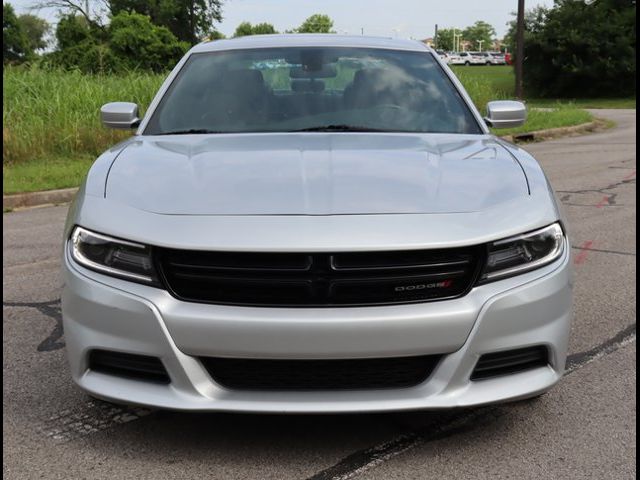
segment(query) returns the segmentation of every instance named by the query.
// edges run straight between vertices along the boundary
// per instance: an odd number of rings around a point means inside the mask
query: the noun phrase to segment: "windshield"
[[[429,53],[380,49],[317,47],[235,50],[193,54],[185,64],[162,99],[144,131],[146,135],[176,134],[317,131],[353,131],[482,133],[468,106],[443,70]]]

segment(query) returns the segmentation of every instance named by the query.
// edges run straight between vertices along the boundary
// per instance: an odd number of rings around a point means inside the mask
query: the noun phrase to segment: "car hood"
[[[511,154],[490,135],[312,133],[295,134],[253,134],[158,136],[139,136],[127,144],[110,167],[105,189],[105,198],[134,208],[155,213],[175,215],[332,215],[459,213],[483,211],[521,200],[529,194],[527,180],[521,167]]]

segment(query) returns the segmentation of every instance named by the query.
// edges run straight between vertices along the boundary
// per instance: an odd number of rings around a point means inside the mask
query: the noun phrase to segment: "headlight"
[[[74,227],[69,244],[69,250],[73,259],[84,267],[109,275],[149,284],[157,284],[157,277],[153,264],[150,248],[143,245],[114,238],[89,231],[81,227]]]
[[[495,242],[489,245],[487,261],[480,282],[486,282],[518,274],[538,268],[548,264],[559,258],[564,250],[564,234],[560,225],[556,223],[539,230]]]

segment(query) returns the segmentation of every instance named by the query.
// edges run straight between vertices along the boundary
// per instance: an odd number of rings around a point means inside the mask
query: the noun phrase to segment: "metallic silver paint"
[[[115,202],[153,213],[176,215],[335,215],[480,212],[528,199],[527,181],[521,167],[508,152],[492,138],[475,135],[430,134],[426,135],[405,134],[278,133],[274,134],[230,134],[163,136],[142,136],[131,142],[112,164],[106,183],[106,196]]]
[[[101,119],[104,126],[117,129],[129,129],[133,128],[139,124],[140,120],[138,116],[138,104],[127,102],[112,102],[106,104],[101,107]]]
[[[413,324],[413,328],[421,331],[410,347],[420,349],[419,341],[429,342],[435,324],[422,325],[419,316],[409,321],[402,318],[415,306],[375,307],[327,310],[327,322],[310,322],[309,315],[321,318],[316,311],[300,316],[300,308],[290,310],[206,305],[210,315],[208,319],[194,311],[184,327],[169,322],[165,311],[177,307],[177,301],[164,291],[103,276],[65,261],[65,288],[63,296],[64,325],[72,375],[80,386],[93,395],[112,401],[184,410],[309,413],[318,412],[347,412],[450,408],[526,398],[550,389],[563,375],[571,313],[571,272],[569,255],[565,254],[558,262],[533,272],[477,287],[471,293],[475,309],[469,332],[460,338],[461,346],[442,361],[430,379],[417,387],[394,390],[338,392],[247,392],[227,390],[215,384],[199,362],[187,352],[196,351],[182,344],[181,333],[188,333],[194,321],[200,322],[200,343],[212,342],[206,353],[224,356],[267,356],[271,358],[344,358],[345,332],[352,331],[349,342],[372,327],[375,331],[352,357],[390,355],[389,344],[401,330],[396,322]],[[160,356],[173,381],[168,387],[103,375],[86,369],[87,352],[93,347]],[[547,345],[552,355],[552,365],[522,373],[480,382],[470,382],[469,376],[479,356],[484,353],[539,344]],[[455,319],[457,300],[416,305],[429,317],[439,317],[441,325]],[[408,351],[403,335],[394,354],[401,355]],[[351,316],[349,310],[370,310]],[[320,338],[330,350],[320,350]],[[382,323],[375,320],[385,315],[389,321]],[[305,333],[309,323],[316,327]],[[114,315],[114,305],[118,306],[118,315]],[[271,343],[282,334],[280,342]],[[239,333],[228,337],[235,330]]]
[[[490,126],[494,128],[514,128],[522,126],[526,122],[527,116],[527,110],[525,104],[519,101],[502,100],[500,101],[492,101],[487,104],[487,115],[485,118],[485,122]]]
[[[113,401],[185,410],[223,410],[269,412],[346,412],[458,407],[525,398],[549,389],[563,374],[570,325],[572,280],[569,244],[559,260],[530,272],[475,287],[466,297],[422,304],[354,308],[290,309],[205,305],[181,302],[162,289],[107,276],[84,268],[64,254],[63,321],[72,376],[79,386],[92,394]],[[321,133],[154,137],[144,135],[145,119],[134,137],[115,146],[97,158],[70,209],[65,230],[66,241],[74,225],[141,244],[190,249],[238,251],[369,251],[422,249],[474,245],[500,240],[564,220],[545,175],[536,161],[522,149],[491,136],[474,106],[451,71],[435,56],[469,105],[485,134],[477,135]],[[448,353],[429,380],[413,388],[383,391],[256,393],[225,390],[213,382],[194,355],[266,358],[344,358],[394,356],[426,353]],[[297,35],[256,37],[208,43],[194,47],[166,80],[146,115],[152,111],[189,54],[228,48],[255,48],[283,45],[334,45],[408,49],[432,52],[419,42],[339,36]],[[153,385],[87,371],[87,353],[92,347],[160,356],[173,381],[167,386]],[[552,352],[551,366],[482,382],[471,382],[468,377],[481,353],[544,344]]]

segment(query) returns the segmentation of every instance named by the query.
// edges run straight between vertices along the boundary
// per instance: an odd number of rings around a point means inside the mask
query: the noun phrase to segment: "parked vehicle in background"
[[[484,57],[478,52],[460,52],[459,54],[462,60],[462,64],[469,66],[472,65],[484,65],[485,61]]]
[[[449,54],[446,52],[442,50],[436,50],[436,52],[442,61],[443,61],[448,64],[450,61]]]
[[[475,55],[482,58],[484,64],[489,66],[492,65],[504,65],[505,63],[504,56],[497,52],[479,52]]]
[[[459,53],[455,52],[450,52],[448,55],[448,64],[453,65],[464,65],[465,61]]]
[[[498,52],[488,52],[496,62],[495,64],[500,65],[504,65],[506,64],[505,55],[504,53]]]

